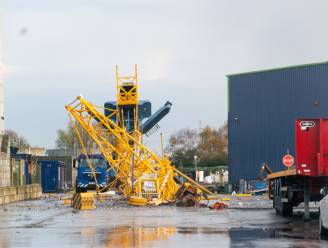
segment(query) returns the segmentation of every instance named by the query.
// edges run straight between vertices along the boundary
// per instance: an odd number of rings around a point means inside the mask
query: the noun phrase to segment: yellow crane
[[[138,119],[138,85],[137,68],[135,65],[135,72],[133,76],[119,76],[117,66],[116,70],[117,102],[118,108],[110,110],[110,115],[106,116],[102,107],[92,104],[79,95],[73,102],[66,106],[66,110],[68,111],[85,154],[87,153],[79,132],[78,126],[82,127],[97,145],[108,162],[116,173],[116,179],[110,184],[110,188],[116,187],[127,197],[132,205],[160,204],[175,201],[177,193],[181,186],[173,179],[177,175],[184,177],[193,187],[206,194],[211,194],[211,192],[175,168],[166,156],[159,157],[142,144],[142,136]],[[127,117],[126,108],[130,113],[129,122],[125,119]],[[122,109],[118,106],[129,106]],[[133,117],[131,122],[131,113]]]

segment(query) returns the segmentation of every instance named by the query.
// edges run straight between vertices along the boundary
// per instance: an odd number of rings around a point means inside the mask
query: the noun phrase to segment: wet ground
[[[270,202],[263,199],[235,200],[230,203],[233,209],[211,210],[207,208],[179,208],[170,206],[152,207],[130,207],[125,204],[116,204],[112,202],[98,206],[96,210],[82,211],[77,211],[63,205],[61,201],[51,198],[41,200],[20,202],[0,207],[0,247],[135,247],[181,247],[185,248],[202,247],[328,247],[328,242],[319,238],[318,229],[318,220],[317,209],[312,209],[312,221],[304,224],[301,211],[296,210],[293,218],[287,219],[276,216],[274,210],[270,208]]]

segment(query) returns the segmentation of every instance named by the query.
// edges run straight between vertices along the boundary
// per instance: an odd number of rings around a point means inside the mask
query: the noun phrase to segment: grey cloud
[[[326,13],[328,5],[327,1],[259,1],[154,1],[146,0],[112,1],[98,0],[92,1],[80,0],[32,1],[4,0],[2,6],[2,36],[4,51],[4,61],[7,67],[13,69],[5,77],[5,97],[6,127],[14,129],[23,134],[35,145],[53,146],[57,128],[65,127],[67,119],[63,106],[81,92],[87,98],[98,104],[114,98],[114,64],[119,64],[122,72],[132,71],[135,63],[139,64],[141,97],[152,101],[155,109],[168,100],[174,103],[172,111],[161,124],[166,137],[176,130],[187,126],[197,128],[200,120],[205,124],[220,126],[227,118],[227,88],[225,75],[230,73],[327,60],[328,54],[326,47],[328,37],[323,26],[328,20]],[[158,149],[158,136],[147,141]],[[22,36],[19,31],[25,27],[28,31]]]

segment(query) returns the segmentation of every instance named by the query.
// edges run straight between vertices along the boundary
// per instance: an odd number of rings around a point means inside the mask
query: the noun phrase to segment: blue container
[[[252,190],[261,190],[266,189],[267,186],[266,181],[252,181],[250,187],[251,185]]]
[[[248,181],[257,179],[260,167],[263,162],[267,162],[273,172],[279,171],[285,169],[281,161],[283,156],[288,152],[295,157],[295,120],[298,118],[328,118],[328,113],[327,109],[328,103],[328,63],[318,63],[263,71],[229,75],[228,78],[229,101],[228,106],[228,131],[229,141],[228,145],[229,175],[229,182],[238,186],[240,178]]]
[[[50,160],[48,161],[44,160],[42,161],[38,161],[39,164],[41,168],[41,183],[42,189],[44,193],[55,192],[59,192],[63,190],[64,188],[64,184],[65,180],[64,175],[64,164],[60,161],[54,160]]]
[[[31,184],[32,182],[32,178],[31,174],[29,170],[29,164],[27,160],[26,159],[24,164],[25,180],[25,184]]]

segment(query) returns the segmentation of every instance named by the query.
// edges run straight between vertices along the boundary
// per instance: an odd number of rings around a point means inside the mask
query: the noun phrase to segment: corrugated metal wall
[[[273,171],[284,169],[281,159],[288,149],[292,155],[295,155],[295,136],[294,123],[296,118],[307,118],[328,117],[328,63],[319,63],[272,70],[232,75],[228,76],[229,100],[228,126],[229,130],[229,181],[234,184],[238,184],[240,179],[252,180],[257,178],[261,163],[268,162]]]

